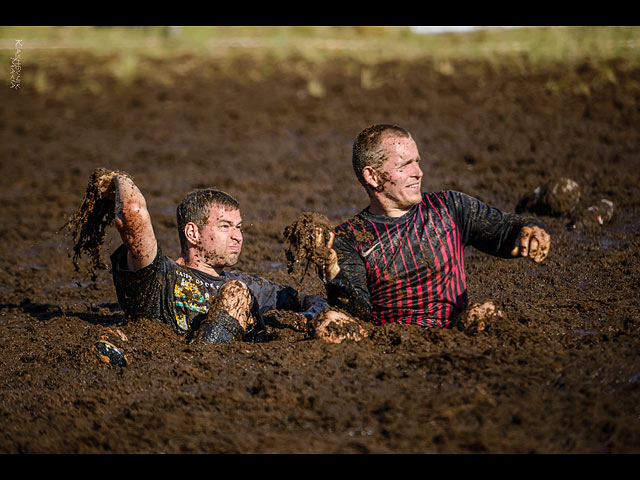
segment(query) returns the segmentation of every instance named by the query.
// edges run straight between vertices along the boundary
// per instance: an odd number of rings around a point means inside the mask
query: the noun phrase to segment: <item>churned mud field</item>
[[[29,67],[27,49],[23,52],[23,68],[41,73],[39,83],[24,81],[20,89],[0,88],[0,253],[0,453],[640,453],[640,218],[640,71],[619,58],[604,64],[530,66],[525,60],[505,68],[478,61],[440,64],[429,59],[368,65],[342,59],[311,64],[300,58],[283,61],[240,56],[233,62],[189,56],[142,60],[138,68],[156,72],[120,81],[102,68],[110,58],[60,50],[50,62]],[[471,301],[492,299],[501,305],[505,317],[477,334],[395,325],[379,327],[360,343],[326,344],[309,338],[291,315],[268,315],[271,341],[217,346],[188,344],[167,326],[147,321],[127,322],[119,308],[109,271],[100,271],[92,281],[86,257],[75,271],[70,256],[71,241],[61,228],[81,202],[90,174],[98,167],[128,171],[145,194],[158,240],[167,254],[178,256],[174,207],[189,189],[215,185],[240,199],[246,226],[244,248],[238,268],[298,286],[287,270],[282,230],[304,212],[320,212],[336,225],[365,206],[367,200],[350,167],[351,141],[364,126],[380,122],[398,123],[413,132],[423,157],[424,190],[457,189],[510,212],[522,197],[548,181],[566,176],[580,185],[582,208],[606,197],[616,206],[612,221],[568,230],[569,216],[538,215],[553,236],[550,257],[542,264],[493,258],[469,249],[465,257]],[[109,336],[127,354],[128,366],[111,366],[91,348],[101,336]],[[323,294],[323,285],[310,272],[302,281],[302,290]],[[120,243],[112,228],[102,251],[104,260]]]

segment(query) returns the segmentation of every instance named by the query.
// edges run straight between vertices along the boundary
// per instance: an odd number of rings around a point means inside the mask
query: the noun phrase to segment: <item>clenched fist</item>
[[[536,226],[526,226],[522,228],[519,239],[517,244],[511,252],[511,255],[515,257],[527,257],[538,263],[542,262],[548,255],[551,242],[551,236],[543,229]]]

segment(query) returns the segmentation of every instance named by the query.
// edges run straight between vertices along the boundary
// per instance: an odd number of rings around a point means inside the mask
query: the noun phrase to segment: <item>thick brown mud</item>
[[[0,194],[2,218],[0,225],[0,452],[55,453],[187,453],[536,452],[611,453],[640,452],[640,247],[640,71],[617,59],[603,69],[592,65],[500,68],[485,63],[454,63],[444,72],[429,60],[367,66],[344,60],[306,66],[303,60],[285,61],[240,59],[233,68],[219,60],[190,57],[151,61],[158,76],[120,83],[99,68],[103,58],[61,53],[46,67],[47,89],[24,82],[20,90],[0,88]],[[238,267],[298,287],[287,271],[282,231],[305,211],[323,213],[334,226],[365,206],[366,198],[351,169],[351,141],[363,127],[380,121],[400,124],[412,131],[422,154],[425,190],[458,189],[505,210],[514,210],[520,198],[554,179],[569,178],[581,185],[580,204],[585,207],[604,197],[615,203],[614,219],[596,228],[566,230],[569,217],[538,215],[552,233],[552,252],[543,264],[489,257],[469,248],[465,260],[471,301],[494,300],[504,316],[476,334],[396,325],[375,328],[368,339],[331,345],[308,337],[302,324],[285,314],[269,316],[270,342],[223,345],[189,344],[167,326],[147,321],[127,322],[119,308],[109,271],[99,271],[95,281],[88,272],[89,258],[77,272],[72,264],[72,241],[61,228],[80,204],[91,172],[100,167],[130,172],[145,195],[159,242],[167,255],[178,256],[175,207],[187,190],[214,185],[240,200],[245,223],[245,246]],[[127,366],[108,365],[95,351],[94,344],[105,337],[126,355]],[[101,250],[105,261],[120,242],[112,227]],[[312,293],[324,293],[316,275],[306,275],[300,288]],[[26,50],[22,56],[24,71],[30,67]],[[308,89],[310,78],[323,89]]]

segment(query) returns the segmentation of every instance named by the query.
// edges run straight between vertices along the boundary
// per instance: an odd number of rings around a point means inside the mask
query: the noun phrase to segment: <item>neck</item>
[[[223,266],[212,266],[207,263],[195,252],[190,249],[185,252],[183,251],[176,261],[177,264],[203,272],[212,276],[220,276],[223,270]]]
[[[380,215],[395,218],[400,217],[406,214],[411,208],[402,208],[396,205],[389,202],[383,201],[387,198],[381,198],[376,195],[370,195],[370,204],[368,208],[369,212],[375,215]]]

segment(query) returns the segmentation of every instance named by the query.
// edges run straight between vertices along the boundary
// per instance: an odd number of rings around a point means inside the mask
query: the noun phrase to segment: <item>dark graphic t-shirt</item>
[[[524,225],[544,226],[534,219],[503,212],[463,193],[452,191],[423,194],[422,201],[404,215],[396,218],[375,215],[365,210],[336,228],[334,246],[339,258],[340,272],[327,286],[327,294],[330,304],[339,307],[360,318],[379,324],[398,322],[417,324],[426,327],[436,326],[449,327],[468,305],[463,253],[466,246],[472,246],[485,253],[508,259],[521,230]]]
[[[231,280],[239,280],[246,284],[252,295],[253,301],[251,310],[258,323],[258,327],[264,328],[263,315],[270,310],[279,309],[301,311],[305,295],[288,286],[283,286],[254,275],[236,271],[224,271],[221,275],[216,277],[194,269],[179,265],[173,260],[163,255],[159,245],[156,257],[151,264],[135,272],[129,270],[127,266],[127,248],[122,244],[111,256],[113,278],[119,303],[127,316],[159,320],[172,325],[178,333],[185,334],[197,328],[202,320],[206,318],[211,302],[222,285]]]

